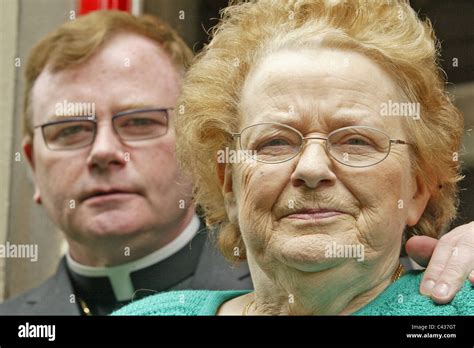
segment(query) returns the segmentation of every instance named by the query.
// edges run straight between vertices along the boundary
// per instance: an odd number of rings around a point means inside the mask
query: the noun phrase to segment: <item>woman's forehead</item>
[[[396,96],[400,94],[395,82],[378,64],[362,54],[345,50],[321,49],[305,49],[306,50],[286,51],[277,52],[266,56],[248,76],[243,87],[242,99],[251,96],[265,94],[269,96],[282,95],[291,95],[295,93],[306,93],[317,92],[324,93],[329,89],[336,89],[361,95],[368,94],[375,95],[382,99]]]
[[[263,59],[256,69],[251,72],[244,84],[240,106],[242,113],[247,119],[251,114],[251,120],[242,120],[246,123],[266,121],[270,114],[275,116],[279,115],[290,118],[308,114],[320,116],[330,114],[332,118],[339,116],[343,116],[352,120],[369,116],[375,119],[380,117],[380,108],[383,103],[402,99],[395,83],[376,63],[360,54],[347,51],[322,49],[324,50],[306,50],[281,52],[270,55]]]

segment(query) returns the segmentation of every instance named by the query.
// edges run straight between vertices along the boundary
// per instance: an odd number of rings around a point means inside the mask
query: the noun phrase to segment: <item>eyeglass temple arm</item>
[[[411,145],[413,145],[403,140],[395,139],[390,139],[390,142],[393,144],[398,144]]]

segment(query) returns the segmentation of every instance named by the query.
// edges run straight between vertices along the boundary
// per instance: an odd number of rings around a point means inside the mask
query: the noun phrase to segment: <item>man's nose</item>
[[[98,124],[94,141],[91,146],[91,150],[87,159],[87,165],[92,169],[106,170],[109,169],[123,167],[126,163],[125,152],[123,149],[123,144],[110,124]]]
[[[325,150],[324,142],[317,140],[308,140],[304,146],[298,160],[296,167],[291,176],[291,182],[296,186],[306,185],[309,188],[314,189],[321,185],[334,185],[336,181],[336,176],[332,169],[332,162]]]

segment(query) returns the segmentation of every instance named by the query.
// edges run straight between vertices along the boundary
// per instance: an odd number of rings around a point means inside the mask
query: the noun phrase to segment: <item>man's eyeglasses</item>
[[[231,133],[234,138],[238,138],[239,148],[246,154],[251,154],[252,159],[264,163],[281,163],[290,160],[300,154],[304,147],[305,141],[310,139],[321,140],[325,141],[325,149],[328,154],[339,163],[352,167],[368,167],[379,163],[389,156],[392,144],[412,145],[402,140],[392,139],[385,133],[377,129],[365,126],[353,126],[336,129],[325,137],[305,137],[297,129],[283,124],[271,122],[265,122],[246,127],[239,133]]]
[[[163,136],[167,133],[169,120],[169,112],[173,108],[156,108],[152,109],[139,109],[129,110],[117,113],[112,118],[113,129],[120,138],[127,142],[139,141]],[[51,150],[73,150],[88,146],[93,143],[97,132],[97,120],[93,117],[85,117],[68,117],[67,119],[49,122],[33,127],[36,128],[41,128],[44,140],[47,147]]]

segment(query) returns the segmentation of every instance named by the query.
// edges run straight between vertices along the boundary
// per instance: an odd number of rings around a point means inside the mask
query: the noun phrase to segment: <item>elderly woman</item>
[[[256,291],[186,291],[155,295],[122,309],[118,314],[362,314],[407,315],[474,314],[474,292],[467,281],[451,303],[439,306],[417,292],[423,273],[408,273],[401,277],[400,249],[410,235],[435,236],[455,217],[460,164],[454,159],[459,149],[463,128],[462,116],[447,97],[436,60],[437,54],[433,31],[428,23],[421,22],[406,1],[261,1],[228,6],[212,40],[189,72],[176,118],[180,159],[195,181],[195,200],[204,210],[208,225],[218,229],[218,246],[229,260],[247,259]]]

